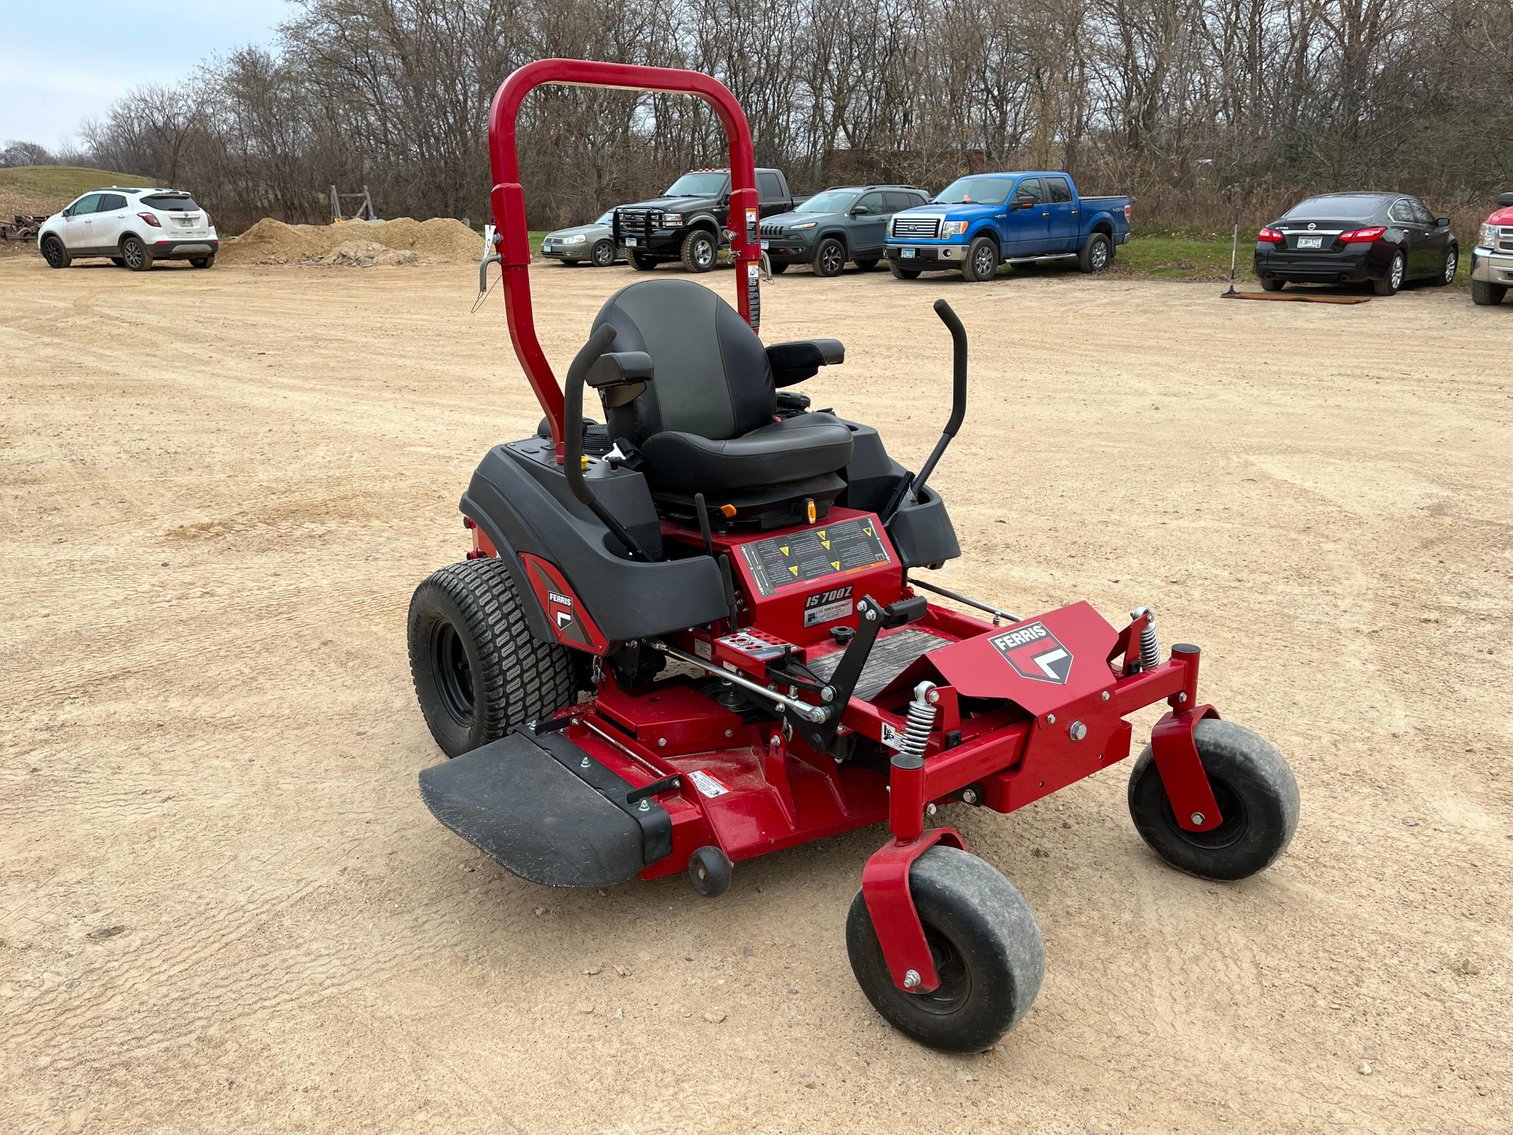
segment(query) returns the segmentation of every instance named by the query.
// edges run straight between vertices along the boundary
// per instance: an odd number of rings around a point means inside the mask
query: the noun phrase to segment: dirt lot
[[[893,452],[917,463],[946,417],[948,342],[928,303],[948,295],[973,333],[973,409],[939,475],[967,552],[939,580],[1026,611],[1087,597],[1112,618],[1149,602],[1167,637],[1203,644],[1207,697],[1289,754],[1303,790],[1303,822],[1290,852],[1266,876],[1225,888],[1174,874],[1144,849],[1127,818],[1122,767],[1012,816],[952,813],[972,845],[1023,889],[1046,935],[1049,974],[1033,1012],[997,1050],[950,1059],[909,1044],[874,1015],[849,974],[841,923],[879,829],[739,866],[731,894],[709,903],[676,880],[587,893],[546,890],[508,876],[429,818],[414,775],[438,757],[413,701],[403,650],[406,602],[418,579],[464,550],[456,499],[486,446],[530,432],[539,415],[509,353],[498,294],[473,315],[471,268],[47,270],[32,256],[0,260],[0,573],[9,609],[0,640],[0,1130],[366,1130],[399,1131],[1508,1131],[1513,1120],[1507,1065],[1513,961],[1510,619],[1512,615],[1513,310],[1474,309],[1465,296],[1422,289],[1356,307],[1219,302],[1216,286],[1112,282],[1056,273],[983,285],[789,273],[764,291],[768,338],[840,335],[848,364],[810,382],[810,393],[882,428]],[[632,271],[540,270],[543,342],[564,363],[602,298]]]

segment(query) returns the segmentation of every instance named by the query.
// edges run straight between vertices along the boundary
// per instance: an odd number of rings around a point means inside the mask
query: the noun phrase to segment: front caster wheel
[[[720,848],[707,844],[697,849],[690,858],[688,870],[689,881],[693,890],[702,897],[713,898],[720,896],[728,890],[732,880],[732,866],[729,859]]]
[[[846,926],[847,948],[854,974],[865,995],[882,1016],[906,1035],[932,1048],[970,1053],[991,1047],[1019,1022],[1037,995],[1044,972],[1044,947],[1039,929],[1025,899],[1003,875],[981,859],[954,847],[934,846],[913,863],[910,874],[911,891],[940,980],[940,987],[928,993],[911,993],[894,985],[863,895],[859,890],[851,905]]]
[[[1146,746],[1132,769],[1128,793],[1129,810],[1140,835],[1159,856],[1179,870],[1204,878],[1229,881],[1245,878],[1266,868],[1279,857],[1295,833],[1300,808],[1299,793],[1294,775],[1284,758],[1270,743],[1251,731],[1229,722],[1210,718],[1198,722],[1193,733],[1197,750],[1223,819],[1219,827],[1198,833],[1179,827],[1160,778],[1151,747]]]

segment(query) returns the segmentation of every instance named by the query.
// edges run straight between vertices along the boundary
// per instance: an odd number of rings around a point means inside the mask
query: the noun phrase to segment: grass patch
[[[0,214],[8,217],[15,213],[53,213],[84,192],[110,185],[128,187],[153,186],[154,178],[87,167],[61,166],[19,166],[0,169]]]

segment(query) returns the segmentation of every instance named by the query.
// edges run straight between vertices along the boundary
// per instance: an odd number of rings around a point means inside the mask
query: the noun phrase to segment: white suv
[[[212,219],[187,192],[158,188],[126,188],[114,187],[86,193],[49,219],[39,229],[38,246],[45,260],[52,268],[63,268],[80,257],[106,257],[116,264],[137,271],[149,270],[157,259],[188,259],[194,268],[209,268],[214,262],[219,243]]]

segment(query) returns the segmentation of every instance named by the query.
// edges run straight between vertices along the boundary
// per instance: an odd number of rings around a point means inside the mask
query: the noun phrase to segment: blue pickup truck
[[[925,205],[898,212],[891,219],[883,252],[896,279],[915,279],[924,271],[957,270],[969,281],[991,280],[1000,264],[1076,258],[1083,273],[1101,271],[1113,260],[1116,247],[1130,240],[1130,201],[1129,197],[1081,197],[1068,173],[1052,171],[1028,171],[969,175],[956,180]]]

